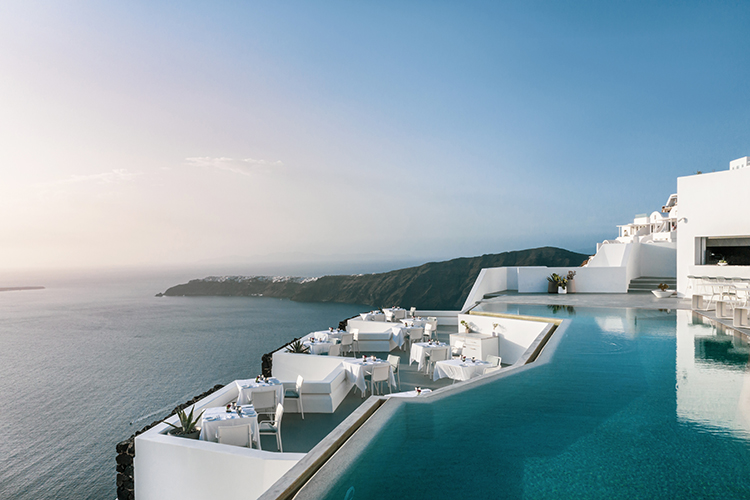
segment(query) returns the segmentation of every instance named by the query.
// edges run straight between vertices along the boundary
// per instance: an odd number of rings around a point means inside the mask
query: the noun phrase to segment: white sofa
[[[390,341],[393,327],[402,327],[403,325],[399,322],[393,322],[373,321],[358,319],[349,319],[347,322],[347,331],[350,332],[354,329],[359,329],[359,350],[366,352],[390,352],[394,347]]]
[[[294,389],[298,374],[304,378],[304,383],[302,387],[302,405],[305,413],[333,413],[341,402],[351,390],[353,383],[347,380],[346,373],[341,365],[342,357],[291,353],[281,350],[273,353],[272,375],[282,381],[286,389]],[[296,402],[289,401],[285,406],[285,412],[299,412]]]

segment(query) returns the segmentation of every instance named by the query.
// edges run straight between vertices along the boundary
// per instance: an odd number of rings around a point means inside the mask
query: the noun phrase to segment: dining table
[[[373,360],[371,356],[365,359],[361,358],[347,359],[341,362],[346,373],[347,379],[352,382],[361,392],[364,398],[367,388],[365,377],[367,375],[371,375],[374,366],[386,364],[390,367],[388,383],[391,390],[396,386],[396,382],[392,367],[388,361],[377,359]]]
[[[391,313],[393,319],[398,320],[405,319],[407,311],[405,309],[398,307],[393,307],[391,308],[383,308],[382,310],[384,314],[388,315],[388,313]]]
[[[415,318],[404,318],[399,321],[407,327],[423,327],[428,321],[427,319],[419,317]]]
[[[428,353],[431,354],[437,351],[445,351],[446,353],[445,359],[451,358],[449,353],[450,347],[447,343],[441,342],[416,342],[411,345],[409,365],[418,362],[418,370],[423,370],[426,364],[426,358]]]
[[[308,348],[310,354],[319,355],[325,354],[327,355],[333,343],[329,341],[317,341],[307,340],[303,342],[304,346]]]
[[[276,391],[278,403],[283,404],[284,394],[284,387],[281,381],[273,377],[264,382],[265,381],[256,381],[255,379],[239,380],[234,380],[238,390],[238,397],[237,404],[240,405],[250,404],[250,393],[252,393],[254,389],[258,389],[270,387],[274,387]]]
[[[241,405],[241,414],[234,410],[227,412],[225,407],[219,407],[207,408],[204,412],[201,419],[201,431],[198,440],[218,442],[219,427],[250,424],[251,428],[252,441],[259,447],[260,439],[258,420],[258,416],[252,405]]]
[[[385,314],[381,311],[377,311],[373,311],[366,313],[360,313],[361,319],[367,321],[380,321],[385,322]]]
[[[316,339],[316,341],[328,341],[333,343],[340,342],[342,335],[347,333],[345,330],[334,329],[330,330],[327,330],[311,332],[308,336]]]
[[[483,374],[487,368],[493,366],[489,363],[481,360],[475,360],[467,359],[463,361],[460,359],[450,359],[436,362],[434,371],[433,380],[437,381],[438,379],[447,377],[457,381],[465,381]]]

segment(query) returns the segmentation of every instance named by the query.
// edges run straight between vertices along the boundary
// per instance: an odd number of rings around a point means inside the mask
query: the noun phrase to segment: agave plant
[[[200,422],[202,416],[205,410],[201,411],[197,417],[194,417],[193,410],[194,412],[194,406],[192,406],[188,415],[184,409],[178,411],[177,414],[180,422],[179,426],[166,422],[167,424],[175,429],[174,434],[181,435],[190,434],[196,432],[196,426],[198,422]]]
[[[301,340],[296,340],[287,346],[286,351],[292,353],[309,353],[309,348],[303,344]]]

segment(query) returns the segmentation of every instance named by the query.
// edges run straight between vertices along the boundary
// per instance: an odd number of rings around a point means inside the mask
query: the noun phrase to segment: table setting
[[[348,333],[344,330],[342,330],[331,328],[327,329],[329,330],[311,332],[309,335],[310,338],[313,338],[317,341],[326,341],[334,343],[340,342],[341,338],[343,334]]]
[[[361,319],[367,321],[385,321],[385,314],[379,310],[375,310],[367,313],[360,313]]]
[[[348,359],[342,362],[343,367],[347,374],[347,378],[359,388],[363,395],[365,394],[367,387],[365,379],[365,375],[370,375],[374,366],[384,364],[391,365],[387,361],[379,359],[373,356],[363,356],[362,358]],[[392,367],[389,371],[389,378],[388,382],[391,389],[396,386],[396,382]]]
[[[198,440],[218,442],[218,427],[250,424],[253,442],[257,444],[260,443],[258,423],[258,416],[252,405],[230,405],[226,407],[218,407],[208,408],[204,411],[201,422],[201,431]]]
[[[411,347],[409,364],[416,362],[418,363],[418,368],[420,371],[424,369],[426,361],[426,354],[441,350],[449,351],[450,347],[446,342],[431,341],[427,342],[419,342],[413,343]],[[447,355],[446,358],[451,357]]]
[[[486,369],[492,366],[490,363],[474,358],[469,359],[465,355],[459,358],[441,361],[438,361],[435,365],[433,380],[437,381],[438,379],[447,377],[457,381],[464,381],[483,374]]]
[[[401,320],[406,318],[407,311],[400,307],[393,307],[389,308],[383,308],[382,310],[385,315],[390,317],[394,320]]]
[[[240,380],[236,380],[235,383],[238,389],[238,397],[237,404],[241,405],[250,404],[250,395],[253,389],[258,389],[270,387],[274,387],[277,394],[277,401],[283,405],[284,391],[284,387],[281,381],[273,377],[269,378],[259,376],[254,379]]]
[[[414,318],[404,318],[399,321],[407,327],[418,327],[423,328],[426,323],[428,322],[427,319],[420,317]]]
[[[310,354],[319,355],[328,354],[333,342],[328,341],[318,340],[314,337],[310,337],[309,339],[304,341],[303,345],[308,348]]]

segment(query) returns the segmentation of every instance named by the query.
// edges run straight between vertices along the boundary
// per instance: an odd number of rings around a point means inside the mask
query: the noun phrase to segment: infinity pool
[[[408,498],[504,498],[514,499],[659,498],[750,498],[750,378],[747,371],[749,348],[744,338],[703,323],[689,311],[656,311],[616,309],[549,308],[542,306],[512,306],[514,313],[572,319],[559,338],[550,361],[472,389],[437,399],[432,403],[403,401],[379,430],[376,419],[364,426],[301,491],[298,498],[361,499]]]

